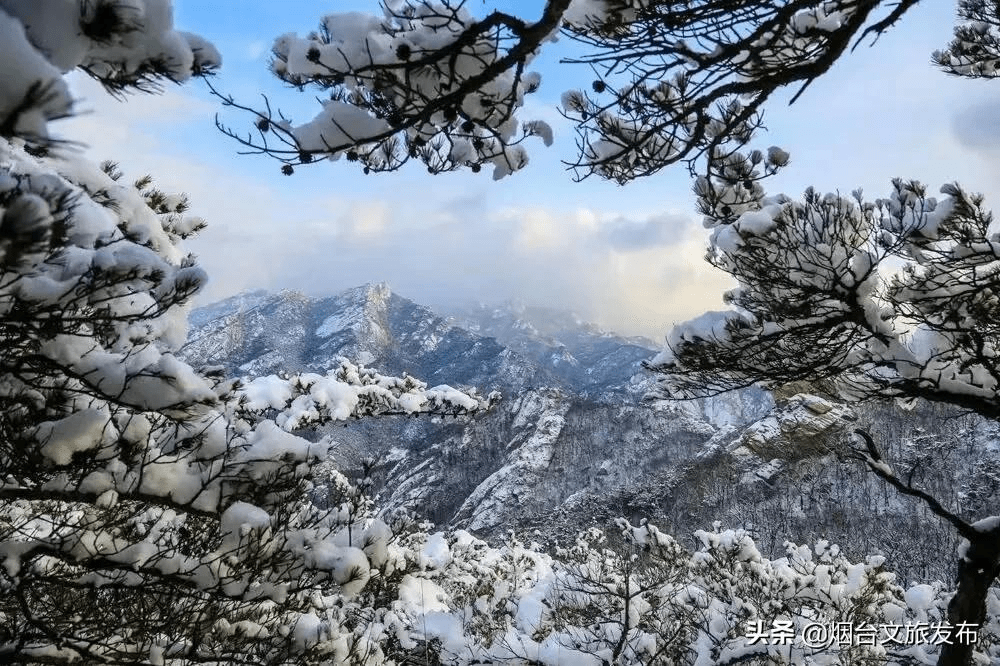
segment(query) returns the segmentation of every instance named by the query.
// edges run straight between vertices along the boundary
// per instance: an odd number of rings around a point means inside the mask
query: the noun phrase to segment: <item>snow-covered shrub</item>
[[[381,646],[387,663],[430,663],[463,666],[479,663],[542,664],[552,666],[615,664],[619,665],[698,666],[721,664],[904,665],[935,663],[940,653],[950,590],[940,583],[900,586],[879,557],[852,563],[834,545],[822,540],[809,547],[787,543],[785,556],[771,560],[762,556],[746,532],[720,528],[695,533],[695,548],[688,549],[650,524],[631,525],[623,519],[607,530],[592,528],[580,534],[575,543],[548,554],[511,536],[494,547],[461,530],[448,533],[416,530],[394,542],[395,567],[381,602],[366,606],[367,635]],[[975,648],[976,663],[991,663],[998,657],[995,622],[978,633]],[[995,592],[988,603],[995,610]]]

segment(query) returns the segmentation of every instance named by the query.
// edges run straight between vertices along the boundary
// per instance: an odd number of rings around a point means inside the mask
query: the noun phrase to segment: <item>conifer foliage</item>
[[[283,81],[304,90],[322,90],[322,107],[312,119],[295,121],[281,115],[276,107],[253,108],[219,92],[223,102],[252,114],[252,129],[244,131],[220,124],[220,128],[253,152],[268,154],[284,163],[288,174],[298,165],[344,157],[368,173],[395,170],[412,159],[433,173],[490,167],[494,180],[505,177],[528,164],[531,136],[551,145],[553,132],[545,122],[522,116],[524,97],[546,84],[531,68],[535,57],[561,36],[574,41],[582,54],[566,60],[582,78],[573,89],[562,91],[561,113],[576,124],[578,153],[566,161],[580,180],[593,174],[622,183],[658,172],[670,164],[685,162],[692,166],[732,136],[748,137],[760,127],[762,106],[780,88],[796,85],[799,92],[861,41],[874,41],[917,4],[917,0],[885,1],[862,0],[788,0],[783,2],[699,0],[681,3],[658,0],[546,0],[538,18],[515,15],[503,6],[481,18],[474,16],[475,3],[452,0],[386,0],[381,14],[333,13],[322,18],[318,29],[305,35],[284,35],[274,42],[272,71]]]
[[[768,560],[745,533],[715,525],[687,546],[649,525],[620,521],[550,553],[514,537],[492,547],[464,531],[441,532],[378,513],[370,497],[322,461],[329,441],[300,432],[346,418],[423,413],[471,416],[488,409],[498,397],[397,378],[342,360],[327,373],[235,380],[212,368],[193,368],[176,355],[186,335],[186,309],[207,278],[182,244],[204,226],[184,196],[159,191],[147,176],[130,183],[113,163],[91,164],[53,138],[49,125],[75,108],[63,75],[78,68],[118,95],[211,74],[220,56],[204,39],[173,29],[170,0],[0,1],[0,430],[0,660],[11,663],[232,664],[544,663],[549,664],[921,663],[997,659],[996,518],[968,524],[938,505],[934,510],[968,538],[957,595],[941,584],[901,586],[880,557],[852,563],[833,544],[786,545],[786,556]],[[285,36],[275,44],[274,72],[291,84],[332,90],[316,119],[297,126],[266,109],[253,112],[255,133],[240,140],[293,166],[340,155],[369,171],[387,171],[415,158],[433,172],[490,165],[497,179],[526,165],[525,137],[552,141],[548,126],[518,118],[523,99],[542,83],[527,68],[533,55],[561,30],[595,49],[588,62],[600,72],[588,91],[564,96],[564,112],[579,123],[578,173],[628,181],[678,161],[705,158],[696,190],[713,230],[710,260],[739,278],[732,310],[678,329],[655,365],[672,391],[716,391],[763,380],[835,378],[848,396],[926,397],[996,416],[995,270],[999,245],[979,198],[950,185],[937,202],[919,184],[896,181],[889,199],[873,202],[807,193],[802,201],[765,197],[759,181],[788,162],[787,153],[748,151],[761,105],[775,89],[819,76],[857,39],[882,33],[916,2],[745,2],[625,0],[551,0],[533,23],[499,11],[477,20],[464,4],[442,0],[392,0],[381,16],[333,14],[308,38]],[[807,641],[806,625],[868,627],[967,620],[977,629],[978,642],[961,650],[886,637],[874,642]],[[957,75],[991,75],[996,4],[962,2],[967,24],[937,62]],[[903,492],[931,501],[897,477],[864,431],[864,463]],[[890,258],[905,268],[890,276],[878,270]]]

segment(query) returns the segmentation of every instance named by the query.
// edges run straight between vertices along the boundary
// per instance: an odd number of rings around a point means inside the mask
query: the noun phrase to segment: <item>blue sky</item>
[[[427,303],[512,300],[570,308],[612,330],[661,337],[673,323],[721,306],[721,293],[729,282],[701,261],[707,237],[696,216],[687,173],[681,165],[624,187],[594,179],[574,184],[560,161],[574,157],[573,130],[559,119],[555,106],[564,89],[585,86],[594,76],[585,68],[557,64],[568,45],[561,41],[533,63],[543,76],[541,91],[530,98],[524,116],[556,121],[557,142],[548,150],[538,143],[525,170],[497,183],[486,172],[432,177],[417,168],[367,178],[344,162],[321,163],[282,177],[277,163],[266,158],[236,156],[239,146],[216,131],[212,120],[220,105],[197,80],[156,97],[133,97],[122,105],[79,76],[72,81],[89,114],[65,123],[64,135],[87,143],[95,159],[115,158],[131,173],[152,173],[165,188],[184,190],[211,226],[190,245],[212,277],[204,300],[220,298],[245,288],[296,288],[318,296],[367,281],[388,281],[398,293]],[[792,163],[768,188],[795,194],[811,184],[824,191],[863,189],[872,196],[881,196],[893,176],[922,179],[935,187],[953,179],[996,200],[1000,193],[1000,84],[951,79],[929,67],[929,54],[950,39],[953,3],[924,1],[873,48],[861,47],[810,88],[793,107],[775,99],[765,111],[769,132],[758,140],[762,148],[775,143],[792,152]],[[312,95],[286,89],[266,71],[270,43],[283,32],[309,32],[327,11],[376,11],[375,1],[174,0],[176,27],[205,36],[219,47],[225,61],[215,85],[242,101],[255,103],[262,92],[296,121],[305,121],[316,108]],[[474,11],[486,11],[496,4],[533,18],[541,12],[542,0],[469,2]],[[237,127],[247,126],[247,118],[225,113],[223,119]]]

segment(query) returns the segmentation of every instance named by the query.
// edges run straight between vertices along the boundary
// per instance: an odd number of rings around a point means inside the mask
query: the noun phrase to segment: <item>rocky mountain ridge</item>
[[[466,423],[385,420],[353,424],[337,432],[337,458],[347,466],[369,457],[385,461],[383,500],[390,507],[404,507],[432,515],[436,519],[487,532],[517,526],[516,516],[547,513],[570,495],[598,491],[611,479],[625,482],[655,466],[652,460],[673,458],[654,451],[671,449],[670,441],[696,441],[710,437],[718,427],[751,420],[770,409],[771,398],[760,390],[705,401],[656,405],[642,401],[653,380],[641,367],[656,351],[651,340],[615,336],[564,312],[512,305],[470,308],[444,317],[393,292],[385,284],[368,284],[328,298],[310,298],[295,292],[248,292],[194,311],[185,356],[196,364],[225,366],[231,374],[253,376],[282,372],[324,371],[341,355],[391,374],[407,373],[428,382],[477,387],[481,392],[499,390],[506,396],[495,412]],[[623,475],[613,462],[631,460],[630,472]]]

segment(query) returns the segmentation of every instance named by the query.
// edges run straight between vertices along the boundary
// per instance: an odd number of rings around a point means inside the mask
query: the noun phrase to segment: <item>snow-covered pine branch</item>
[[[75,103],[62,75],[79,68],[114,93],[157,90],[163,80],[178,83],[213,72],[222,62],[216,48],[199,36],[173,29],[171,0],[92,0],[56,3],[3,0],[0,4],[0,30],[4,67],[0,79],[0,136],[24,138],[35,143],[48,143],[48,121],[72,115]]]
[[[553,132],[545,122],[520,118],[524,97],[541,86],[541,78],[529,69],[533,58],[562,34],[581,46],[585,53],[562,61],[591,69],[590,81],[562,93],[561,113],[576,125],[578,154],[567,162],[581,179],[594,174],[623,183],[684,160],[693,168],[695,161],[737,135],[747,141],[761,125],[762,106],[775,91],[792,84],[801,91],[866,36],[877,38],[914,6],[917,1],[800,0],[742,3],[738,9],[710,0],[679,4],[644,0],[547,0],[537,19],[497,10],[478,19],[469,3],[452,0],[386,0],[381,15],[337,12],[321,18],[319,29],[304,36],[286,33],[275,40],[272,71],[283,81],[303,90],[316,87],[328,94],[313,119],[293,122],[269,103],[256,109],[219,92],[224,103],[249,114],[253,122],[248,132],[219,123],[220,128],[250,151],[279,159],[287,175],[298,165],[344,157],[366,172],[393,171],[413,159],[433,173],[492,166],[493,178],[501,178],[527,165],[529,156],[524,137],[536,135],[551,145]]]
[[[521,122],[518,113],[526,95],[538,90],[540,75],[527,69],[541,44],[557,30],[561,13],[570,0],[554,0],[536,23],[498,12],[477,20],[465,3],[442,0],[420,0],[408,3],[386,2],[381,16],[355,12],[325,15],[318,30],[305,36],[284,34],[274,42],[272,70],[278,78],[299,88],[316,87],[331,93],[314,119],[295,125],[270,108],[251,110],[220,94],[224,102],[255,114],[254,128],[247,137],[220,124],[220,128],[253,151],[267,153],[283,161],[288,174],[294,165],[343,157],[368,171],[394,171],[411,159],[420,160],[431,173],[490,166],[495,180],[524,167],[529,157],[521,143],[529,136],[540,136],[547,146],[552,140],[552,130],[542,121]]]
[[[992,219],[980,196],[968,193],[955,184],[942,187],[943,199],[932,197],[921,183],[896,179],[887,198],[870,201],[857,191],[850,197],[807,190],[801,199],[765,196],[756,179],[729,178],[720,174],[698,180],[699,204],[713,233],[707,260],[735,277],[740,285],[725,296],[732,309],[706,315],[673,329],[666,349],[650,366],[663,373],[665,392],[693,395],[712,387],[720,391],[762,381],[774,386],[793,381],[835,378],[851,397],[920,397],[968,408],[987,416],[1000,416],[998,397],[1000,370],[993,349],[1000,341],[997,325],[1000,254],[1000,237],[989,229]],[[735,154],[749,165],[755,156]]]
[[[956,26],[953,40],[946,49],[933,53],[933,61],[944,71],[953,75],[971,78],[993,78],[998,76],[998,64],[1000,64],[1000,3],[995,0],[958,0],[958,16],[963,23]]]
[[[656,397],[698,397],[759,383],[775,389],[794,382],[827,382],[843,399],[924,399],[956,406],[993,419],[1000,417],[1000,368],[995,350],[1000,343],[1000,235],[992,229],[993,216],[984,208],[983,198],[951,183],[941,188],[942,199],[934,198],[920,182],[895,179],[888,197],[869,201],[857,190],[850,197],[807,190],[800,199],[766,195],[759,182],[789,160],[785,152],[773,147],[765,156],[762,152],[719,151],[695,186],[705,226],[712,230],[707,261],[736,278],[739,286],[725,295],[729,310],[708,313],[672,329],[663,352],[647,365],[662,376]],[[976,565],[960,562],[960,586],[952,599],[948,619],[953,623],[983,623],[987,591],[1000,572],[1000,542],[994,532],[979,535],[931,496],[898,480],[890,465],[869,452],[860,457],[873,471],[903,493],[920,499],[972,544]],[[969,646],[945,646],[939,664],[964,663]]]
[[[200,38],[174,31],[167,0],[96,1],[51,4],[0,1],[0,50],[6,64],[0,78],[0,480],[0,661],[15,663],[228,663],[345,662],[352,654],[380,662],[380,648],[353,634],[344,601],[358,594],[372,576],[391,573],[390,528],[373,516],[344,478],[329,486],[328,511],[310,505],[312,467],[326,451],[248,409],[246,396],[225,376],[193,369],[175,354],[186,338],[188,304],[207,278],[180,244],[204,226],[202,218],[189,214],[187,197],[157,190],[148,176],[129,184],[115,164],[92,165],[78,154],[49,155],[48,122],[70,111],[71,101],[61,74],[80,67],[115,92],[148,88],[160,80],[181,81],[218,64],[218,53]],[[301,410],[318,409],[318,418],[342,418],[397,411],[467,414],[486,408],[491,400],[445,387],[429,388],[415,380],[389,378],[346,364],[329,377],[297,378],[291,391],[303,399],[287,406],[300,426],[309,420]]]
[[[412,378],[393,378],[344,362],[331,374],[259,379],[243,387],[217,374],[196,372],[173,354],[185,338],[187,303],[205,279],[177,244],[204,224],[186,213],[186,199],[154,190],[146,177],[128,185],[114,166],[32,156],[13,143],[3,142],[2,225],[9,231],[2,249],[0,345],[0,458],[5,474],[0,484],[0,576],[1,654],[20,662],[37,659],[113,661],[212,659],[308,660],[367,651],[366,643],[335,622],[315,620],[360,591],[375,571],[391,571],[388,526],[356,506],[349,484],[343,478],[326,512],[309,505],[311,467],[325,455],[324,447],[287,431],[331,420],[390,413],[473,414],[497,400],[443,386],[431,388]]]
[[[272,414],[276,423],[285,430],[292,431],[305,427],[373,415],[415,415],[421,413],[442,416],[472,415],[488,410],[500,400],[499,392],[492,392],[486,397],[479,396],[474,389],[459,390],[443,384],[429,389],[426,384],[410,376],[396,377],[384,376],[373,369],[357,365],[344,358],[340,358],[338,367],[324,374],[304,373],[285,378],[273,375],[249,379],[236,390],[241,399],[238,412],[242,416]]]

